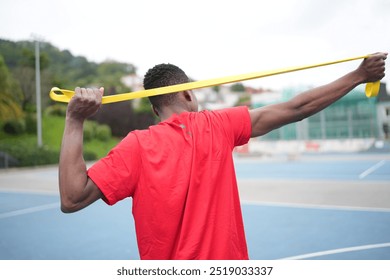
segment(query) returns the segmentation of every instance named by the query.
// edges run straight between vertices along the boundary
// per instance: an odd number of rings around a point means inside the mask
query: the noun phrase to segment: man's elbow
[[[86,207],[102,197],[102,193],[94,184],[90,179],[86,186],[80,185],[76,186],[72,185],[65,185],[60,183],[59,188],[60,186],[60,193],[61,211],[64,213],[71,213],[76,212]]]
[[[60,208],[62,212],[66,214],[71,213],[77,212],[79,210],[75,208],[76,207],[70,205],[66,203],[61,202],[61,204]]]
[[[79,211],[81,208],[79,204],[74,202],[70,199],[62,197],[61,196],[61,201],[60,208],[63,213],[73,213]]]

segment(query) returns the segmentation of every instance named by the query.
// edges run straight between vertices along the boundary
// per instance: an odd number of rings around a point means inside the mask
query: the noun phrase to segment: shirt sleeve
[[[131,197],[134,193],[139,178],[141,162],[140,161],[139,147],[137,138],[134,134],[130,133],[115,147],[109,152],[107,156],[101,159],[88,169],[88,175],[91,179],[103,193],[104,197],[103,199],[107,204],[112,205],[121,200],[127,197]]]
[[[251,122],[249,112],[247,107],[243,106],[238,106],[240,107],[236,107],[215,111],[219,114],[222,124],[229,139],[231,139],[231,143],[232,147],[239,146],[246,144],[250,139],[252,131]]]

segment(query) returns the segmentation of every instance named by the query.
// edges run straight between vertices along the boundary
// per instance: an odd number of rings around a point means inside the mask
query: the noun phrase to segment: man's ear
[[[191,102],[193,99],[193,98],[190,91],[186,90],[184,91],[183,92],[183,96],[185,97],[186,101],[187,101]]]
[[[151,104],[151,107],[156,116],[159,117],[159,115],[158,110],[153,106],[155,105]]]

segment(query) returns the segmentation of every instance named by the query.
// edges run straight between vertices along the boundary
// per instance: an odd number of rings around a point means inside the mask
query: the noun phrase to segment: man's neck
[[[184,112],[188,112],[188,110],[186,110],[181,107],[173,107],[175,108],[168,107],[170,108],[166,108],[161,112],[159,113],[159,117],[161,122],[165,121],[170,118],[174,115],[178,115]]]

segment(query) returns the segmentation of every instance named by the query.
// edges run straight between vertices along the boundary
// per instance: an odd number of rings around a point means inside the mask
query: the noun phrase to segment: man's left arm
[[[255,137],[263,135],[284,125],[302,120],[322,110],[338,100],[360,84],[364,83],[373,82],[380,80],[384,77],[386,53],[377,53],[370,56],[363,61],[357,69],[326,85],[309,90],[297,96],[286,102],[271,105],[255,109],[250,111],[250,115],[252,128],[252,132],[251,137]]]

